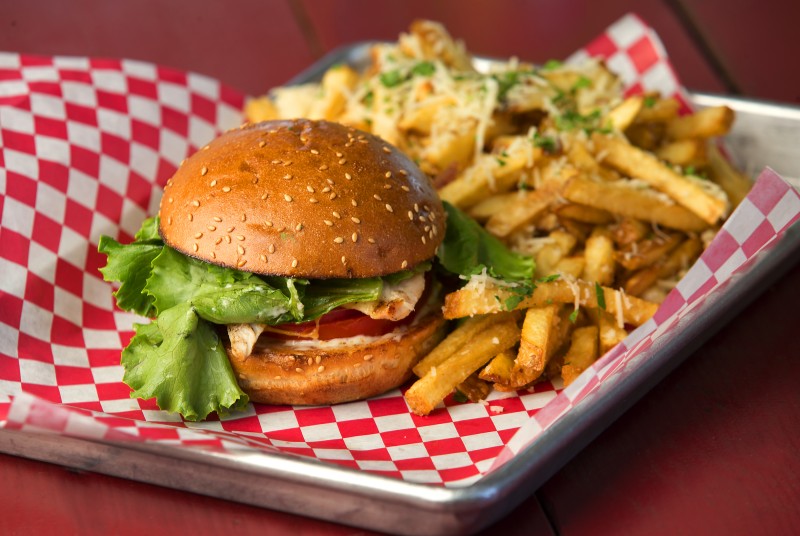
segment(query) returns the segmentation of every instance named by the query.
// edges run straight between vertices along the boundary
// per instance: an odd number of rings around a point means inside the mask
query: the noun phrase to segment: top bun
[[[328,121],[293,120],[263,122],[228,131],[186,160],[167,183],[160,205],[160,231],[165,243],[183,253],[208,262],[254,273],[309,278],[359,278],[391,274],[432,258],[444,235],[444,214],[442,205],[428,177],[402,152],[376,136]]]

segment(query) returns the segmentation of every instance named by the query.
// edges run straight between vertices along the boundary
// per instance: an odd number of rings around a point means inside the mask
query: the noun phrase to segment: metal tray
[[[508,463],[468,487],[450,488],[408,482],[282,453],[222,453],[195,451],[154,444],[102,442],[52,435],[0,430],[0,451],[80,469],[112,475],[350,525],[399,534],[466,534],[476,532],[505,516],[729,320],[800,259],[800,227],[794,226],[777,246],[761,256],[749,270],[734,277],[724,292],[714,294],[687,317],[682,328],[666,344],[661,340],[645,351],[643,365],[613,385],[603,385],[589,400],[577,405]],[[740,164],[751,172],[768,164],[786,177],[800,177],[800,156],[794,144],[800,137],[800,108],[730,97],[696,93],[691,96],[697,107],[726,104],[737,112],[737,122],[728,141]],[[357,67],[366,61],[369,43],[361,43],[335,51],[291,81],[297,83],[317,80],[330,65],[345,62]]]

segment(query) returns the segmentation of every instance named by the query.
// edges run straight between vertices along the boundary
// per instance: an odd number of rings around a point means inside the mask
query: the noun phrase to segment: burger
[[[119,307],[150,317],[153,322],[136,325],[136,333],[123,353],[124,381],[133,388],[132,396],[155,398],[160,408],[182,413],[187,419],[203,419],[210,413],[239,408],[249,400],[271,404],[333,404],[374,396],[403,384],[410,376],[413,365],[441,339],[444,329],[439,292],[431,272],[434,256],[445,235],[445,211],[430,180],[406,155],[374,135],[327,121],[293,120],[249,124],[227,132],[185,160],[164,187],[158,217],[146,221],[131,243],[123,245],[108,237],[101,238],[100,251],[108,255],[108,265],[101,269],[105,279],[121,283],[115,294]]]

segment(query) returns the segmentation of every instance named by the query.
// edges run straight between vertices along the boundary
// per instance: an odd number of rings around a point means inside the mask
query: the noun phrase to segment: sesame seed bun
[[[296,120],[263,122],[227,132],[186,160],[166,185],[160,208],[160,234],[170,247],[201,260],[254,273],[309,278],[361,278],[395,273],[432,258],[444,235],[444,211],[429,179],[408,157],[378,137],[333,122]]]
[[[231,354],[230,359],[239,384],[253,402],[273,404],[308,405],[333,404],[362,399],[381,394],[402,384],[410,378],[413,366],[444,337],[445,322],[440,314],[430,312],[406,328],[400,328],[396,334],[367,339],[356,344],[331,341],[325,343],[292,345],[281,341],[261,339],[250,356],[242,358]]]

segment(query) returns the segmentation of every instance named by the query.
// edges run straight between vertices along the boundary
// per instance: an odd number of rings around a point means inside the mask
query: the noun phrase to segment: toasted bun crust
[[[401,337],[380,339],[370,342],[329,347],[290,346],[276,341],[264,344],[260,342],[248,358],[236,358],[229,351],[229,357],[240,386],[254,402],[271,404],[312,405],[333,404],[362,399],[381,394],[402,384],[411,377],[411,368],[444,337],[445,322],[439,314],[433,313],[412,324]]]
[[[227,132],[186,160],[166,185],[160,208],[161,236],[170,247],[205,261],[255,273],[307,278],[370,277],[396,272],[432,258],[445,233],[443,208],[428,177],[404,154],[378,137],[339,124],[323,121],[296,120],[257,123]]]

